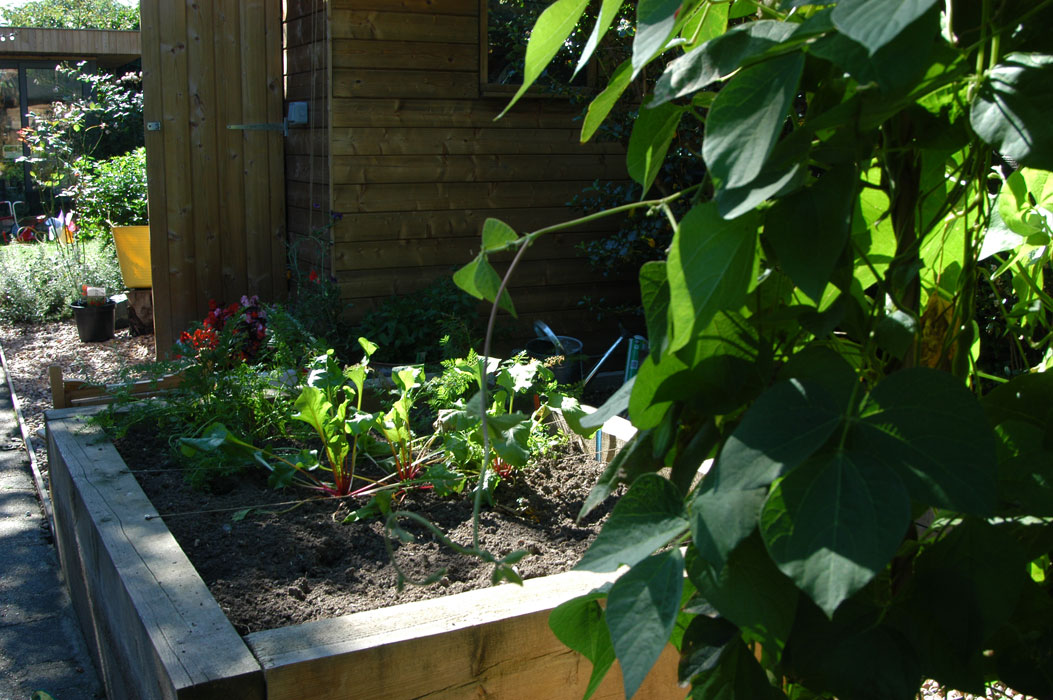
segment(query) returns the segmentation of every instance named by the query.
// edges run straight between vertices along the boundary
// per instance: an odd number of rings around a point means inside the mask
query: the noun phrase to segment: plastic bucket
[[[81,342],[102,342],[113,338],[115,330],[115,303],[111,301],[101,305],[90,305],[72,304],[74,317]]]
[[[563,384],[569,384],[581,381],[582,377],[582,354],[583,342],[570,336],[557,336],[563,347],[562,351],[549,340],[544,338],[535,338],[527,342],[525,348],[528,355],[533,358],[543,360],[563,354],[564,359],[559,363],[550,367],[557,381]]]
[[[126,288],[152,288],[152,282],[149,225],[138,225],[136,226],[113,226],[112,231],[122,275]]]

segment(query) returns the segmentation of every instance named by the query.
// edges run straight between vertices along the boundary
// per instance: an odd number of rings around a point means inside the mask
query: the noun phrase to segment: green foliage
[[[1049,292],[1053,147],[1045,115],[1053,98],[1048,37],[1053,2],[894,0],[842,0],[832,6],[740,0],[723,14],[725,2],[638,2],[630,68],[634,76],[660,70],[629,136],[629,172],[646,190],[669,157],[670,131],[702,132],[695,178],[655,199],[616,207],[586,220],[636,209],[665,217],[674,231],[665,259],[642,266],[640,280],[651,350],[629,392],[613,398],[607,413],[627,408],[638,433],[612,462],[586,503],[585,512],[622,483],[629,487],[580,566],[600,570],[631,567],[612,587],[561,607],[549,620],[558,636],[595,663],[591,689],[616,656],[630,697],[669,640],[681,649],[680,674],[695,698],[863,697],[912,699],[923,677],[975,694],[993,679],[1035,696],[1053,695],[1053,492],[1053,454],[1048,447],[1053,387],[1042,373],[1053,359],[1053,296]],[[529,37],[522,94],[583,11],[575,4],[555,4]],[[979,322],[1003,326],[1025,373],[1008,379],[984,361],[992,353]],[[493,303],[506,280],[494,280],[485,249],[454,280]],[[594,102],[582,133],[589,137],[627,84],[621,70]],[[564,227],[552,226],[507,240],[517,263],[536,238]]]
[[[70,191],[75,200],[78,216],[78,223],[84,235],[95,236],[106,234],[112,225],[132,225],[148,223],[148,205],[145,148],[140,146],[126,154],[98,160],[83,155],[71,165],[78,181],[75,188]]]
[[[83,241],[72,250],[73,246],[58,243],[21,245],[15,244],[0,247],[0,319],[6,322],[36,323],[68,317],[71,313],[69,304],[79,299],[81,284],[104,287],[111,293],[124,288],[112,241]]]
[[[134,157],[100,166],[93,158],[119,155],[142,145],[142,105],[141,76],[132,73],[121,76],[87,73],[82,62],[77,67],[59,66],[57,72],[82,84],[90,91],[88,96],[53,103],[45,112],[31,112],[29,125],[20,131],[20,136],[29,148],[30,155],[20,159],[29,163],[31,177],[42,190],[45,211],[52,214],[59,209],[59,200],[78,202],[84,196],[93,212],[88,221],[117,211],[113,209],[100,211],[101,205],[124,201],[141,209],[144,205],[139,198],[145,176]],[[136,189],[123,196],[112,188],[99,192],[100,179],[121,179],[117,186],[135,184]]]
[[[6,7],[0,10],[0,17],[4,26],[74,29],[139,30],[140,20],[138,3],[131,5],[115,0],[29,0],[17,7]]]
[[[377,361],[418,363],[433,362],[465,355],[470,347],[475,331],[476,303],[446,279],[441,279],[413,294],[391,297],[374,310],[366,314],[356,332],[361,336],[371,338],[380,348]]]

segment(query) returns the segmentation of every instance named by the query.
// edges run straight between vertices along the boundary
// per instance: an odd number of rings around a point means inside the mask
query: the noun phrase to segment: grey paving
[[[68,595],[60,577],[57,555],[46,530],[42,510],[33,487],[28,458],[23,449],[4,369],[0,366],[0,700],[29,700],[37,689],[45,691],[57,700],[97,700],[105,696],[90,659],[85,642],[75,620]]]

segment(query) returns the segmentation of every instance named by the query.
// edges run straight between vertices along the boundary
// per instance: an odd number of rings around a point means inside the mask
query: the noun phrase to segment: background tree
[[[20,6],[0,9],[0,22],[3,26],[74,29],[136,30],[140,29],[140,16],[138,3],[127,5],[115,0],[31,0]]]

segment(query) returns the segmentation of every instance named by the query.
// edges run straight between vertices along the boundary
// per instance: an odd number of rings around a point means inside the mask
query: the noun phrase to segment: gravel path
[[[134,366],[154,360],[154,336],[131,337],[127,329],[119,330],[114,339],[101,343],[81,343],[72,320],[29,326],[0,324],[0,339],[23,414],[31,433],[35,435],[44,428],[43,412],[52,407],[47,367],[54,364],[61,366],[65,377],[100,383],[112,383],[122,380],[125,372]],[[926,681],[918,692],[918,700],[973,700],[984,697],[943,690],[935,681]],[[995,682],[988,690],[986,696],[992,700],[1036,700]],[[47,458],[43,440],[34,440],[36,457],[42,471],[46,474]]]

